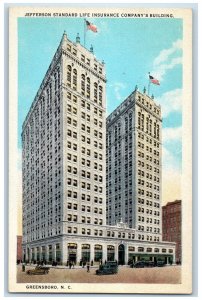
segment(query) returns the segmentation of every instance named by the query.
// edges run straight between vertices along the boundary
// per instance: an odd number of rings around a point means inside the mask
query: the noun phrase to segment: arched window
[[[71,86],[71,75],[72,69],[70,65],[68,65],[67,68],[67,84],[70,88]]]
[[[58,67],[54,75],[54,88],[56,92],[59,88],[60,84],[60,68]]]
[[[114,261],[115,259],[115,247],[112,245],[107,245],[107,260],[110,261]]]
[[[59,89],[60,85],[60,67],[58,67],[57,69],[58,79],[58,83],[57,81],[58,87]]]
[[[85,76],[83,73],[81,76],[81,94],[84,95],[85,95]]]
[[[157,130],[156,135],[157,133],[157,138],[159,141],[159,124],[157,124]]]
[[[76,90],[77,90],[77,70],[75,69],[73,69],[73,89]]]
[[[100,245],[96,244],[94,247],[94,261],[96,262],[100,262],[101,261],[103,256],[102,251],[102,245]]]
[[[91,78],[87,77],[87,85],[86,86],[87,98],[90,98],[90,79]]]
[[[103,90],[102,86],[99,86],[99,105],[103,106],[102,105],[102,100],[103,94]]]
[[[94,84],[94,102],[97,103],[97,96],[98,98],[97,93],[98,86],[96,82]]]
[[[57,71],[54,75],[54,86],[56,92],[57,90],[58,85],[57,82]]]
[[[129,118],[125,117],[125,130],[129,129],[128,128],[128,119]]]
[[[82,261],[87,262],[91,261],[90,260],[90,245],[88,244],[82,244],[81,247],[81,253],[82,251],[81,256]]]

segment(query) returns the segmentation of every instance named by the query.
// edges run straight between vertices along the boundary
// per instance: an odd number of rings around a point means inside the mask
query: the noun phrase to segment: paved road
[[[20,264],[17,268],[17,282],[20,283],[157,283],[176,284],[180,284],[181,272],[181,266],[172,266],[149,268],[144,268],[140,269],[130,268],[127,266],[119,266],[118,274],[110,275],[103,275],[99,276],[95,274],[96,267],[91,268],[88,274],[86,268],[77,267],[73,269],[63,268],[60,267],[56,268],[51,268],[47,275],[29,275],[22,271],[22,267]],[[26,270],[35,268],[32,266],[26,266]]]

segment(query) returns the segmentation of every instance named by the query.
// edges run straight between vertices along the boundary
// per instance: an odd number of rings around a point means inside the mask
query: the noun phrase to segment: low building
[[[162,207],[162,221],[163,241],[174,242],[176,243],[176,261],[177,263],[181,263],[182,259],[181,254],[182,250],[181,249],[181,200],[176,200],[172,202],[168,202],[165,206]]]
[[[18,234],[17,239],[17,262],[21,262],[22,260],[22,236],[19,236]]]

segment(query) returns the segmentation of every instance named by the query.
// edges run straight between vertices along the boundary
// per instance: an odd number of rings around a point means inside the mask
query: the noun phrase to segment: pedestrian
[[[26,264],[22,263],[22,272],[25,272],[25,265]]]
[[[90,264],[91,263],[87,262],[87,272],[90,272]]]

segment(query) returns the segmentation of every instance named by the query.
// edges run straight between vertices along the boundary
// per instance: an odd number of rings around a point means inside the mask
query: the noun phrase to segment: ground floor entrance
[[[120,244],[118,248],[118,264],[121,265],[125,265],[125,248],[123,244]]]
[[[74,239],[73,241],[58,240],[53,243],[47,242],[47,244],[37,245],[31,245],[23,247],[23,255],[24,261],[31,262],[42,262],[50,264],[55,262],[58,264],[66,265],[71,262],[75,265],[78,264],[90,262],[92,264],[102,264],[108,261],[116,261],[120,265],[127,265],[139,261],[152,261],[155,263],[158,261],[162,261],[166,264],[175,264],[175,246],[171,246],[161,243],[141,245],[139,241],[136,243],[136,241],[128,243],[124,241],[119,241],[106,240],[105,242],[101,240],[78,240]]]

